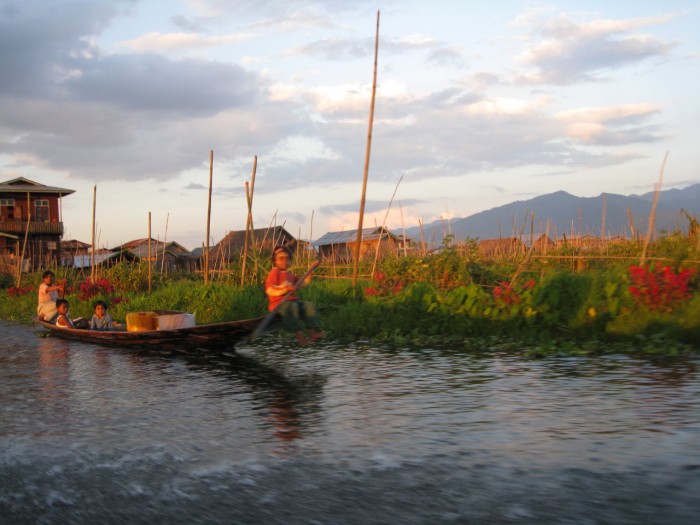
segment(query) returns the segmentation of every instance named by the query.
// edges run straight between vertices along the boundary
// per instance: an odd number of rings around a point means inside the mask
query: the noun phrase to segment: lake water
[[[700,358],[657,361],[624,356],[531,360],[505,354],[466,355],[453,348],[397,349],[359,342],[349,346],[326,343],[301,350],[279,336],[257,346],[242,346],[235,357],[204,361],[139,353],[40,337],[38,328],[0,322],[0,522],[16,524],[178,523],[367,524],[403,523],[590,524],[695,524],[700,514]]]

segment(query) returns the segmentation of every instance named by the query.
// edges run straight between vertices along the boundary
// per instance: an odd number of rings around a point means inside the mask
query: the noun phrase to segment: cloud
[[[330,60],[351,60],[359,58],[364,58],[374,55],[375,37],[362,38],[344,37],[331,38],[313,41],[285,52],[284,56],[309,56],[320,57]],[[380,37],[379,46],[380,52],[384,54],[398,54],[418,50],[433,50],[432,57],[445,59],[449,57],[453,60],[460,54],[456,48],[446,46],[433,38],[422,34],[413,34],[395,38]]]
[[[581,82],[600,81],[606,71],[642,62],[649,59],[667,56],[677,44],[634,32],[647,26],[663,24],[669,21],[673,15],[669,15],[621,20],[597,20],[579,23],[565,15],[560,15],[545,21],[533,19],[527,21],[532,25],[530,46],[518,57],[521,63],[534,69],[534,72],[520,75],[516,81],[524,83],[566,85]]]
[[[125,55],[121,54],[83,61],[80,74],[64,82],[70,93],[75,99],[110,103],[128,110],[165,111],[176,112],[181,115],[212,114],[233,107],[251,104],[259,92],[259,80],[255,74],[248,72],[239,66],[196,59],[173,60],[154,54],[141,54]]]
[[[100,2],[80,1],[46,2],[10,1],[5,3],[0,15],[0,95],[43,96],[55,93],[57,83],[73,74],[77,61],[94,54],[95,50],[88,37],[97,33],[121,12],[125,2]]]
[[[160,51],[170,52],[200,48],[207,48],[223,46],[228,44],[237,43],[252,39],[256,35],[244,33],[230,34],[215,36],[206,36],[193,32],[181,33],[167,33],[151,32],[136,38],[119,42],[119,47],[128,48],[137,51],[145,51],[149,52]]]
[[[656,126],[642,126],[641,123],[660,113],[660,108],[652,104],[623,104],[614,106],[604,107],[582,108],[561,112],[557,117],[566,123],[566,133],[571,138],[585,143],[610,146],[623,145],[644,142],[656,142],[663,138]]]
[[[335,204],[329,204],[319,208],[319,212],[326,215],[333,215],[351,212],[359,212],[359,201],[351,203]],[[387,201],[366,200],[365,205],[365,213],[373,213],[381,211],[386,211],[388,205]],[[420,199],[401,199],[401,206],[406,207],[423,203],[424,201]],[[391,208],[398,208],[398,202],[394,202]]]

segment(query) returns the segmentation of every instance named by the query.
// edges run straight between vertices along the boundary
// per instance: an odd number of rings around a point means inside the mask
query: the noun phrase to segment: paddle
[[[303,286],[304,282],[315,270],[320,264],[320,260],[315,260],[308,270],[297,280],[292,290],[286,293],[283,298],[275,307],[261,322],[251,334],[248,341],[254,341],[261,336],[265,329],[293,293],[297,291]]]

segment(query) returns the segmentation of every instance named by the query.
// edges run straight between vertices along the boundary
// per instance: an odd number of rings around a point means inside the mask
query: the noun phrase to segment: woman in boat
[[[55,277],[53,271],[47,270],[42,274],[42,282],[39,287],[38,292],[38,298],[37,315],[40,320],[44,320],[48,322],[54,322],[57,315],[56,304],[57,300],[63,298],[65,290],[65,280],[59,284],[54,284]]]
[[[299,278],[295,275],[288,271],[291,261],[291,252],[286,246],[276,246],[272,253],[273,267],[265,280],[265,292],[268,298],[268,307],[271,312],[289,295],[278,311],[283,319],[283,324],[286,329],[295,332],[297,342],[301,345],[306,345],[323,337],[324,333],[320,331],[320,324],[315,307],[310,301],[300,301],[294,293]],[[309,337],[308,339],[303,331],[302,326],[306,327]]]

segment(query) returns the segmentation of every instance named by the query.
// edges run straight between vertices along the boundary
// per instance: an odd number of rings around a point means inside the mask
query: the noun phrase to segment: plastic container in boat
[[[132,312],[126,314],[126,321],[127,331],[131,332],[150,331],[158,329],[158,315],[153,312]]]

